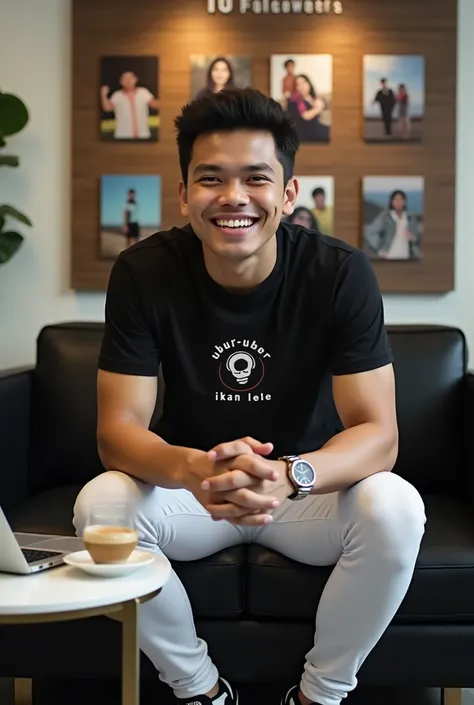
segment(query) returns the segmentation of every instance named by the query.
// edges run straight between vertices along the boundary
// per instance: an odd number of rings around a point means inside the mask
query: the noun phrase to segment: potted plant
[[[19,167],[19,159],[16,155],[3,154],[3,149],[6,145],[5,137],[18,133],[25,127],[29,120],[29,113],[26,106],[20,98],[10,93],[4,93],[0,91],[0,166]],[[19,232],[7,226],[7,219],[13,219],[27,226],[32,226],[30,219],[11,205],[0,204],[0,264],[4,264],[12,257],[22,244],[24,238]]]

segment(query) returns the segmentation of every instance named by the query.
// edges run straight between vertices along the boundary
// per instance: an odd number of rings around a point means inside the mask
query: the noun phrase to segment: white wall
[[[0,25],[3,29],[0,45],[0,90],[16,92],[29,104],[32,118],[27,129],[9,141],[10,151],[21,155],[21,170],[0,169],[0,202],[15,205],[29,215],[34,223],[34,228],[26,231],[27,241],[14,259],[0,269],[0,368],[31,363],[35,358],[35,339],[43,324],[67,320],[103,320],[104,294],[72,293],[68,288],[70,225],[70,138],[71,12],[69,0],[0,0]],[[466,332],[474,361],[474,237],[470,203],[474,193],[474,130],[472,126],[474,103],[471,76],[474,59],[474,0],[459,0],[460,9],[456,226],[456,290],[446,296],[385,296],[387,323],[440,323],[457,325]]]

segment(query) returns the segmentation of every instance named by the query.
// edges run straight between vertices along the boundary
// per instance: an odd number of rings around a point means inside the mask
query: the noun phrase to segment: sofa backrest
[[[389,326],[388,330],[395,360],[400,447],[399,456],[395,470],[418,487],[421,492],[454,491],[460,487],[462,426],[461,420],[463,383],[466,370],[467,351],[464,335],[458,329],[438,326]],[[40,332],[37,343],[37,367],[34,375],[31,474],[32,491],[63,484],[83,484],[103,470],[97,451],[96,438],[96,387],[97,363],[103,328],[102,323],[65,323],[46,327]],[[152,426],[162,407],[162,383]]]

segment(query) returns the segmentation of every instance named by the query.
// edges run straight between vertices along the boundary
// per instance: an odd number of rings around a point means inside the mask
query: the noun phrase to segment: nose
[[[232,180],[222,185],[218,203],[222,206],[229,206],[234,207],[247,205],[249,202],[249,197],[239,180]]]

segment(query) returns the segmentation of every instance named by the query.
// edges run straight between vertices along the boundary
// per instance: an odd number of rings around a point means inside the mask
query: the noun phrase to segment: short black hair
[[[325,192],[324,188],[320,187],[318,187],[313,190],[311,195],[314,198],[319,195],[321,195],[325,196]]]
[[[407,206],[407,194],[403,190],[397,189],[396,188],[389,196],[389,209],[392,209],[393,205],[393,201],[396,196],[401,196],[404,200],[404,210],[406,210]]]
[[[284,62],[284,68],[287,68],[289,64],[295,64],[295,61],[293,59],[289,59]]]
[[[225,88],[217,93],[206,95],[188,103],[183,107],[180,115],[175,118],[180,166],[183,181],[187,186],[188,170],[192,157],[192,151],[195,140],[202,134],[248,129],[263,130],[271,133],[275,143],[277,157],[283,168],[285,185],[293,175],[295,158],[300,142],[293,122],[283,110],[279,103],[253,88]]]

